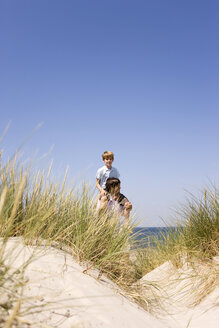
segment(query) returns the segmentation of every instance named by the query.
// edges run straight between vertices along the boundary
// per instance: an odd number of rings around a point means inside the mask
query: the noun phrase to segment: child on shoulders
[[[100,200],[100,206],[104,204],[101,203],[106,201],[105,195],[106,197],[107,192],[106,191],[106,182],[108,178],[119,178],[120,176],[119,172],[116,168],[112,166],[112,164],[114,160],[114,156],[113,152],[109,151],[105,151],[102,155],[102,159],[105,165],[98,169],[96,175],[96,186],[100,193],[99,202]]]

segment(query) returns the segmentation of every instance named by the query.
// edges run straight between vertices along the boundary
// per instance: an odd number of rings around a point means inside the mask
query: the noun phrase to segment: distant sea
[[[176,229],[175,227],[137,227],[135,228],[134,229],[133,234],[136,241],[135,247],[133,248],[142,248],[153,247],[156,245],[154,241],[153,240],[154,237],[160,241],[160,242],[164,241],[164,237],[168,234],[168,232],[172,231]]]

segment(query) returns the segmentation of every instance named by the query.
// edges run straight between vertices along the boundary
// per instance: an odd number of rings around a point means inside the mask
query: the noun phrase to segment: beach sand
[[[141,283],[149,284],[150,283],[154,285],[154,294],[152,290],[147,291],[147,296],[150,292],[152,297],[156,297],[159,301],[159,309],[157,309],[158,316],[168,327],[177,328],[214,328],[219,327],[219,288],[218,284],[219,280],[219,265],[218,258],[215,258],[210,265],[207,263],[190,263],[185,261],[180,268],[176,269],[170,261],[166,262],[159,267],[148,273],[141,279]]]
[[[162,328],[166,327],[177,328],[185,327],[197,328],[217,328],[219,321],[218,296],[218,288],[213,291],[199,304],[192,308],[187,304],[175,302],[176,293],[180,293],[175,283],[169,284],[169,293],[164,282],[170,282],[172,266],[168,262],[148,274],[141,279],[141,284],[154,281],[162,287],[168,302],[164,303],[166,308],[161,311],[155,310],[156,315],[152,315],[123,295],[124,294],[116,285],[103,275],[97,280],[98,270],[90,270],[86,273],[83,272],[85,267],[77,263],[69,253],[52,247],[41,246],[41,247],[23,245],[21,238],[12,238],[7,243],[5,252],[8,265],[12,268],[18,268],[27,260],[32,257],[24,272],[24,278],[26,282],[23,288],[22,295],[21,312],[19,316],[19,322],[28,323],[32,327],[56,327],[113,328]]]

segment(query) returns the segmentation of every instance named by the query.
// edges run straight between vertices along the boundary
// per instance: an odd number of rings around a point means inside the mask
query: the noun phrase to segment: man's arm
[[[130,213],[132,209],[132,205],[126,197],[123,196],[125,195],[120,195],[124,197],[125,198],[120,197],[122,198],[120,202],[120,204],[123,206],[124,210],[123,208],[123,213],[125,220],[125,225],[128,229],[130,224],[129,220],[130,214]]]
[[[128,219],[130,214],[130,212],[132,208],[132,204],[130,202],[126,202],[124,205],[124,209],[125,207],[124,211],[124,215],[125,219],[129,220]]]
[[[130,210],[131,212],[132,206],[132,205],[129,201],[124,204],[125,209]]]
[[[129,218],[130,216],[130,212],[132,208],[132,204],[130,202],[126,202],[124,206],[125,208],[123,212],[124,213],[125,223],[125,227],[129,229],[130,227],[130,222]]]

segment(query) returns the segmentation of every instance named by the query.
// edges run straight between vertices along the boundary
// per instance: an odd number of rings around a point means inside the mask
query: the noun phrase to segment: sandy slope
[[[14,261],[10,261],[13,267],[19,267],[35,251],[34,259],[28,266],[25,272],[25,277],[29,279],[24,289],[24,295],[23,308],[37,306],[31,315],[22,316],[32,322],[37,323],[36,327],[46,326],[65,327],[70,327],[121,328],[132,328],[136,327],[140,328],[151,327],[161,328],[165,326],[155,318],[120,294],[118,288],[104,277],[100,281],[88,275],[83,273],[83,268],[72,259],[71,255],[51,247],[43,248],[39,251],[34,247],[26,246],[24,247],[19,239],[13,239],[8,242],[7,247],[10,257]]]
[[[23,292],[22,311],[28,310],[28,314],[24,312],[19,318],[31,322],[31,327],[51,327],[120,328],[217,328],[219,323],[219,288],[214,289],[199,305],[192,306],[191,290],[199,287],[192,268],[185,265],[178,271],[168,262],[141,278],[141,284],[154,282],[157,286],[156,295],[152,293],[153,289],[146,289],[147,296],[158,297],[160,303],[160,307],[155,308],[156,318],[142,309],[121,294],[121,290],[103,275],[100,280],[96,279],[98,272],[91,269],[87,274],[83,273],[84,268],[74,261],[70,254],[52,247],[44,247],[24,246],[20,238],[13,238],[8,241],[6,249],[6,258],[11,267],[18,268],[33,255],[32,259],[26,269],[24,275],[27,280]]]
[[[166,262],[162,265],[144,276],[141,280],[141,283],[146,283],[150,282],[156,285],[156,296],[158,296],[160,301],[160,307],[164,310],[160,310],[159,317],[168,327],[179,328],[215,328],[219,327],[219,287],[215,282],[213,290],[210,288],[213,278],[217,278],[214,281],[218,282],[219,269],[217,260],[212,267],[203,264],[189,265],[185,262],[182,268],[176,269],[170,262]],[[199,297],[200,292],[208,294],[203,299]]]

